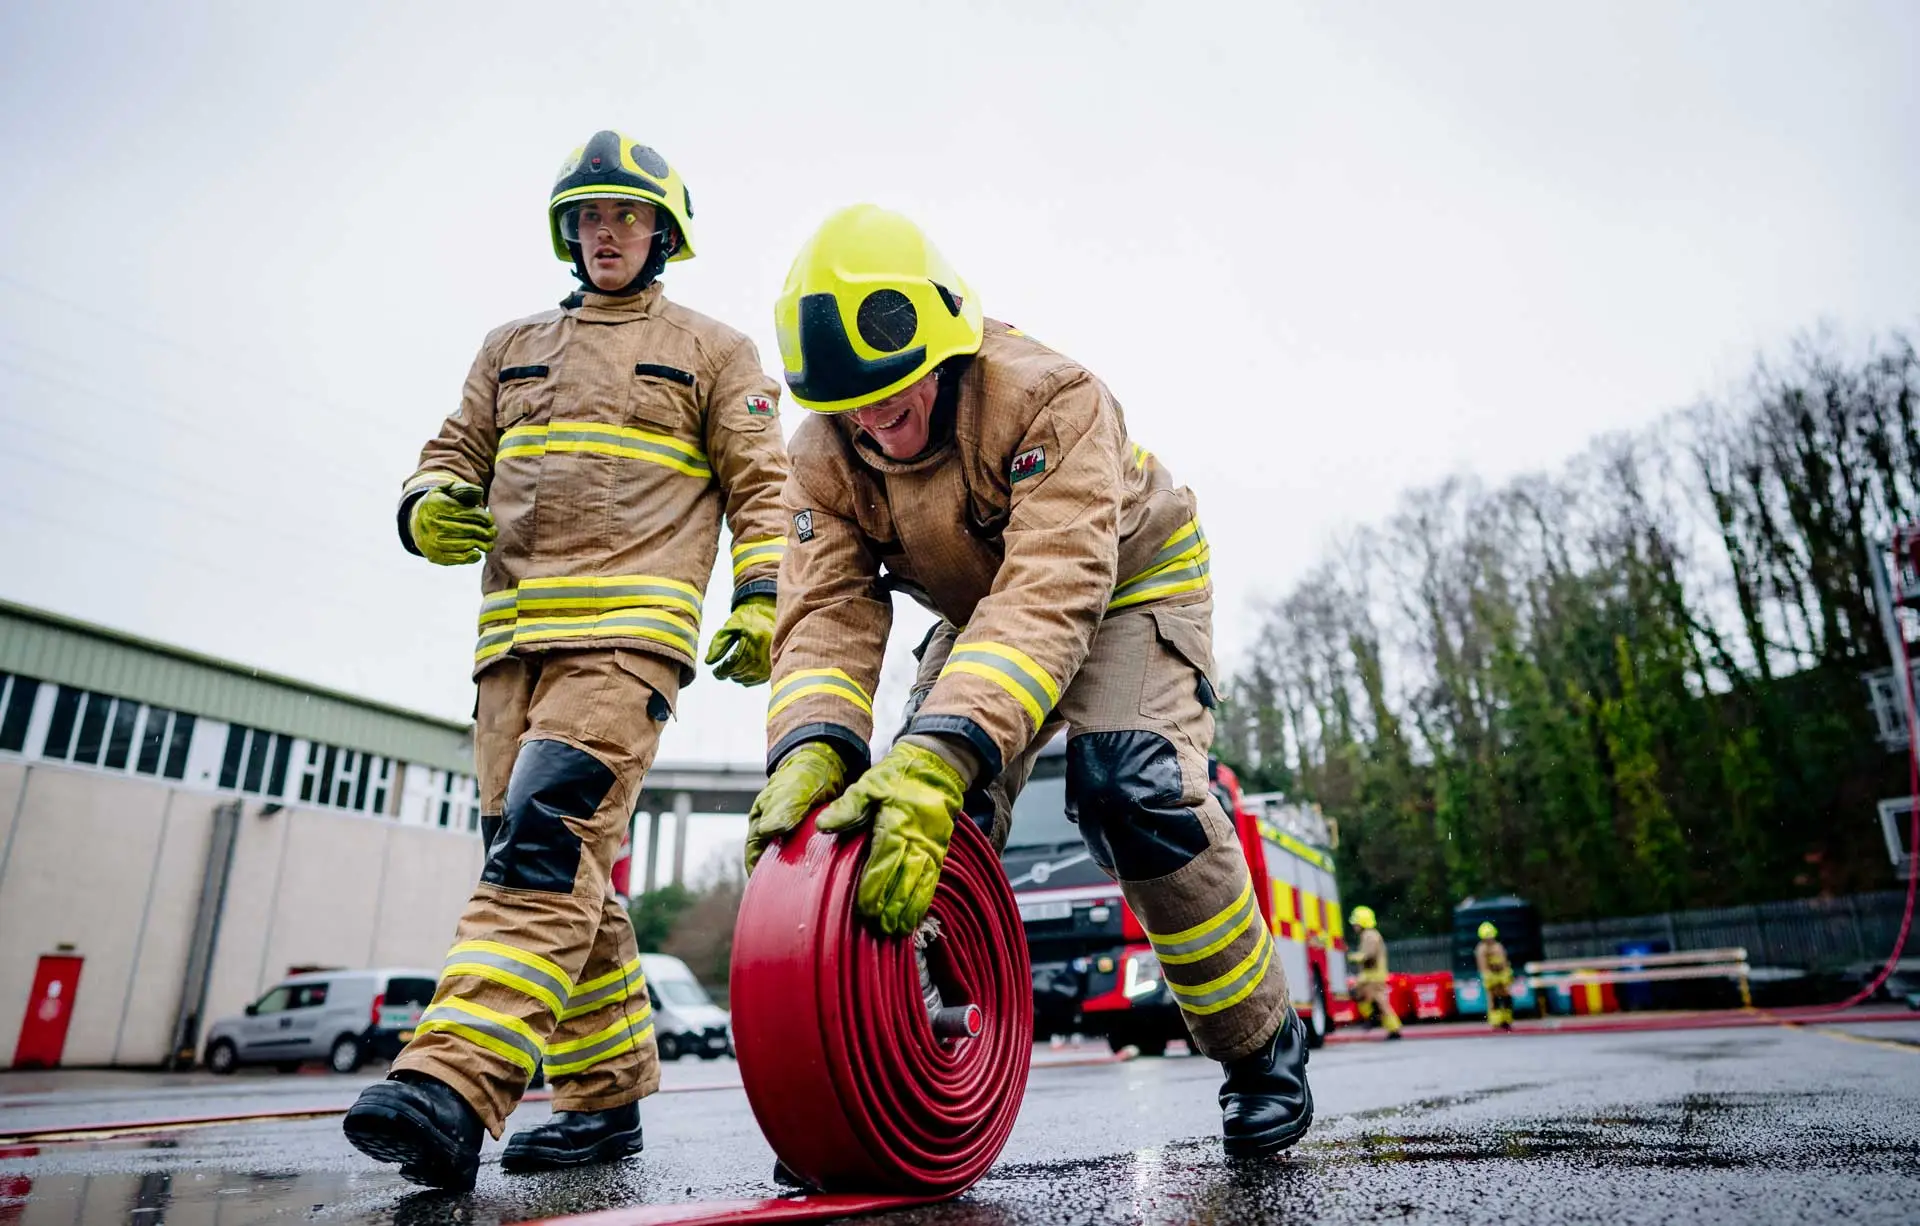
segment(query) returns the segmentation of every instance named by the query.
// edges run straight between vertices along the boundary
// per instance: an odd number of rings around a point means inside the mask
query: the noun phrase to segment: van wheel
[[[659,1058],[664,1061],[677,1061],[681,1054],[680,1044],[677,1037],[669,1034],[659,1036],[657,1043]]]
[[[237,1050],[234,1044],[228,1040],[222,1038],[210,1045],[207,1051],[205,1063],[208,1070],[216,1075],[232,1075],[238,1067]]]
[[[334,1072],[342,1074],[351,1074],[359,1068],[364,1057],[361,1046],[357,1039],[350,1035],[343,1035],[333,1044],[329,1054],[329,1065]]]

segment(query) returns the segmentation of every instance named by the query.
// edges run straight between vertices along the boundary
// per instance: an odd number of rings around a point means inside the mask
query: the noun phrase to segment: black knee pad
[[[1149,731],[1092,732],[1072,737],[1067,744],[1066,813],[1077,823],[1091,855],[1102,868],[1125,881],[1150,880],[1179,870],[1206,849],[1210,842],[1199,814],[1182,804],[1181,771],[1177,751],[1167,739]]]
[[[560,741],[534,740],[524,744],[517,755],[509,782],[503,831],[493,843],[481,880],[500,887],[571,894],[578,872],[582,843],[564,818],[587,819],[596,811],[615,782],[613,772],[591,755]]]

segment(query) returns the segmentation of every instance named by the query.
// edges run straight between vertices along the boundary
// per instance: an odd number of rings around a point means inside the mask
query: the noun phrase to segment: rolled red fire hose
[[[1007,1141],[1024,1093],[1032,1042],[1031,974],[1017,906],[989,840],[965,816],[958,819],[929,915],[916,938],[883,937],[853,906],[868,839],[817,834],[810,815],[800,829],[767,852],[747,883],[735,934],[730,973],[734,1042],[748,1101],[771,1146],[789,1169],[821,1189],[954,1196],[983,1176]]]

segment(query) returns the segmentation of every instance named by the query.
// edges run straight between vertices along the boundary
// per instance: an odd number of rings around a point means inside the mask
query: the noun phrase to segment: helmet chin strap
[[[584,265],[584,244],[577,242],[567,244],[574,258],[573,272],[584,291],[607,297],[623,298],[637,295],[650,286],[662,270],[670,252],[668,245],[672,231],[671,223],[664,223],[653,232],[648,256],[637,275],[623,287],[615,290],[600,289],[592,280]]]

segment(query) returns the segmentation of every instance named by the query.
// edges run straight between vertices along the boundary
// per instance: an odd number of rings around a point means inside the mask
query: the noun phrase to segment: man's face
[[[930,436],[930,419],[938,388],[935,374],[931,372],[917,382],[888,398],[850,413],[853,422],[873,439],[889,458],[899,460],[910,459],[925,450]]]
[[[595,288],[605,291],[618,291],[637,277],[649,254],[655,226],[656,208],[651,203],[621,199],[592,199],[575,206],[572,223],[576,227],[583,260],[588,276]]]

